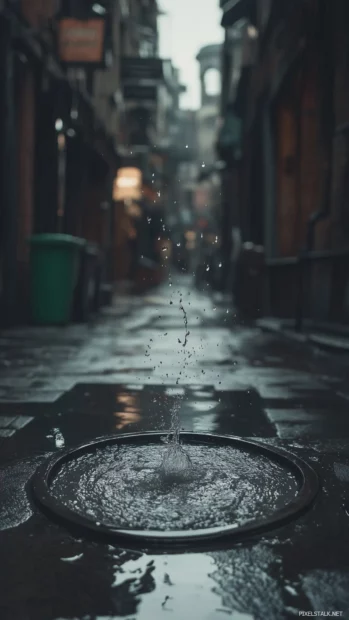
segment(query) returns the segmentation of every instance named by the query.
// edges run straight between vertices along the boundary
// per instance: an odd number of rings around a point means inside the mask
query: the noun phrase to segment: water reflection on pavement
[[[299,611],[338,610],[349,618],[349,533],[347,512],[342,508],[349,505],[348,477],[349,463],[348,373],[344,355],[340,360],[274,334],[269,336],[254,327],[237,325],[233,312],[204,295],[195,293],[188,280],[180,280],[147,298],[117,299],[93,326],[72,326],[62,330],[29,328],[13,330],[1,334],[0,423],[1,460],[0,517],[0,544],[3,570],[0,582],[0,620],[101,620],[120,618],[128,620],[151,620],[169,616],[183,620],[218,620],[227,617],[237,620],[280,620],[299,616]],[[131,550],[90,540],[50,521],[31,501],[27,484],[39,461],[48,454],[106,434],[169,429],[172,409],[180,400],[181,427],[190,431],[204,431],[248,437],[290,449],[313,465],[320,477],[323,490],[312,509],[297,520],[279,530],[234,546],[229,540],[217,547],[156,552],[151,549]],[[187,312],[189,337],[184,353],[185,327],[180,302]]]

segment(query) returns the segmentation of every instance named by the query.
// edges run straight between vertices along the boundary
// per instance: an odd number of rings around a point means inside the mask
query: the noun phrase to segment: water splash
[[[192,465],[192,461],[187,453],[179,443],[179,429],[178,429],[176,441],[171,441],[167,450],[166,451],[161,464],[161,471],[165,478],[175,480],[182,478],[186,478],[189,473],[190,473]]]
[[[183,395],[178,395],[171,411],[171,426],[170,431],[165,440],[168,446],[162,461],[160,470],[162,474],[169,478],[178,477],[182,477],[191,471],[192,463],[190,457],[180,444],[180,411],[183,399]],[[185,331],[184,341],[178,338],[178,343],[182,345],[184,354],[184,366],[187,366],[186,353],[186,348],[190,332],[188,329],[188,320],[187,313],[183,305],[182,295],[180,293],[179,307],[183,314]],[[178,386],[182,372],[180,371],[175,384]]]
[[[184,316],[185,334],[185,338],[183,343],[183,347],[186,347],[188,340],[188,336],[190,335],[190,331],[188,331],[188,321],[187,314],[183,306],[182,299],[180,301],[180,308],[182,311]]]

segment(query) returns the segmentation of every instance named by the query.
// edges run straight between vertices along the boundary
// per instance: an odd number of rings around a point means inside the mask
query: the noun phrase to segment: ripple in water
[[[251,519],[267,517],[293,499],[299,490],[298,483],[293,474],[262,455],[253,455],[233,447],[185,444],[185,452],[180,445],[162,446],[144,445],[111,446],[83,456],[62,466],[52,484],[52,493],[68,507],[78,513],[89,517],[110,527],[128,529],[168,531],[173,530],[189,530],[230,525],[238,526]],[[188,467],[187,457],[191,461]]]

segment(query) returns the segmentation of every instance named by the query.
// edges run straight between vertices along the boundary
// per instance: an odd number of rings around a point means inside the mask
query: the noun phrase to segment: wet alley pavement
[[[284,339],[281,334],[267,334],[255,327],[236,325],[232,310],[195,291],[184,277],[144,297],[118,297],[93,325],[62,328],[22,328],[0,333],[0,539],[2,574],[0,582],[0,618],[6,620],[97,619],[118,618],[149,620],[170,616],[182,619],[213,620],[228,617],[238,620],[280,619],[299,616],[299,612],[342,612],[341,618],[349,618],[349,380],[349,356],[328,354],[317,348]],[[174,551],[129,548],[103,543],[71,532],[44,516],[32,501],[28,482],[39,463],[52,453],[103,435],[169,429],[171,408],[180,401],[182,430],[233,435],[285,448],[307,461],[319,475],[322,490],[310,510],[288,525],[240,543],[212,543],[210,547]]]

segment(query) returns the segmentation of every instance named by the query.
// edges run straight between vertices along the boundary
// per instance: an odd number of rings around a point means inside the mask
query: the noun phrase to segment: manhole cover
[[[318,490],[318,479],[312,468],[293,454],[255,442],[232,437],[192,433],[181,433],[181,447],[190,458],[191,466],[179,476],[168,476],[162,469],[163,458],[168,448],[163,442],[163,433],[141,433],[103,438],[52,457],[38,469],[32,481],[34,495],[38,502],[53,515],[66,522],[112,537],[125,537],[156,542],[163,541],[185,542],[228,536],[238,537],[267,530],[294,518],[311,504]]]

